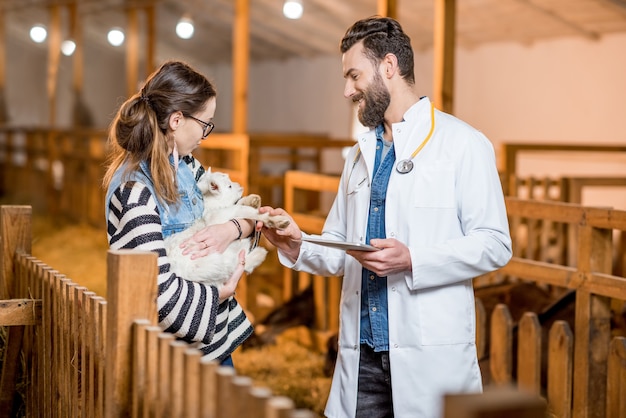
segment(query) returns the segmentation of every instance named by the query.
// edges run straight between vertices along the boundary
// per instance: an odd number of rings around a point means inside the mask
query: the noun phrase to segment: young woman
[[[234,297],[235,289],[243,273],[244,253],[239,254],[240,263],[230,279],[220,288],[186,280],[171,269],[164,246],[164,238],[189,227],[203,213],[203,200],[196,183],[204,172],[204,168],[191,154],[211,132],[214,126],[212,121],[216,107],[216,90],[208,80],[185,63],[172,61],[164,64],[150,76],[141,90],[122,104],[111,126],[109,136],[110,147],[109,166],[104,178],[104,185],[107,190],[105,208],[108,241],[111,249],[135,249],[153,251],[158,254],[158,316],[161,327],[184,341],[192,343],[210,358],[219,360],[223,364],[232,365],[231,354],[252,332],[252,327],[243,310]],[[186,253],[195,258],[217,251],[222,252],[230,242],[253,233],[254,226],[252,222],[234,219],[226,223],[208,227],[198,233],[187,244]]]

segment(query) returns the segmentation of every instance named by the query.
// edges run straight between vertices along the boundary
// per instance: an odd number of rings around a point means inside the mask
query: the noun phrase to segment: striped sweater
[[[110,249],[134,249],[157,252],[158,256],[158,296],[157,300],[159,324],[164,330],[200,349],[209,358],[221,361],[230,355],[252,332],[252,327],[243,310],[233,296],[219,304],[217,287],[186,280],[171,270],[164,244],[159,213],[154,197],[148,188],[140,182],[130,181],[123,184],[114,192],[108,207],[109,212],[107,230]],[[205,170],[195,159],[186,157],[184,161],[191,167],[198,179]]]

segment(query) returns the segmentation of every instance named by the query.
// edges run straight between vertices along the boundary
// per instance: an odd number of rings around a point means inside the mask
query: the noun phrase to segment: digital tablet
[[[370,251],[377,251],[381,249],[370,245],[358,243],[353,243],[345,242],[330,240],[314,237],[303,237],[302,240],[305,241],[321,245],[344,250]]]

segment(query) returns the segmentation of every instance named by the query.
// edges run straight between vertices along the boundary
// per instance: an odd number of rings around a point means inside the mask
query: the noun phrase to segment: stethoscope
[[[411,155],[409,159],[404,159],[400,161],[396,164],[396,171],[401,174],[406,174],[413,170],[414,165],[413,161],[412,161],[415,157],[424,147],[431,138],[434,131],[435,125],[435,120],[434,103],[431,102],[431,127],[429,132],[425,138],[422,142],[414,151]]]
[[[431,138],[434,132],[435,124],[435,110],[434,103],[431,102],[431,124],[430,131],[418,147],[414,151],[408,159],[404,159],[400,161],[396,164],[396,171],[401,174],[406,174],[412,171],[414,165],[413,160],[416,156],[424,147]],[[360,147],[355,155],[349,177],[348,178],[348,184],[356,164],[360,158],[361,154]]]

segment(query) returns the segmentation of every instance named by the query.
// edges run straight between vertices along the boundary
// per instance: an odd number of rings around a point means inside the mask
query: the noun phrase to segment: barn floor
[[[295,329],[278,337],[275,345],[236,351],[233,357],[237,374],[251,377],[256,385],[269,387],[275,395],[284,395],[294,400],[297,408],[311,409],[321,417],[330,386],[330,379],[323,375],[324,356],[297,343],[294,336],[299,331]],[[106,296],[106,253],[108,249],[105,230],[85,225],[65,224],[39,215],[33,214],[33,237],[32,254],[45,263],[77,283],[102,296]]]

